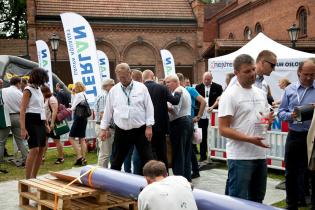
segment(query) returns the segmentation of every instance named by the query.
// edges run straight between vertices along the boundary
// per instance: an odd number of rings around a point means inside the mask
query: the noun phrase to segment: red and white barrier
[[[272,126],[272,130],[267,132],[267,141],[271,148],[267,150],[267,163],[269,168],[284,170],[285,168],[284,160],[285,146],[286,136],[287,138],[288,124],[285,122],[281,122],[276,118],[274,123]],[[208,154],[211,159],[226,160],[227,155],[226,152],[226,144],[227,138],[223,137],[219,134],[218,127],[218,123],[217,110],[213,110],[215,111],[212,113],[208,129]]]

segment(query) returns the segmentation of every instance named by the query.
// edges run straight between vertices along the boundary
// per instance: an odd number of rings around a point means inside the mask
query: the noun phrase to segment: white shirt
[[[76,93],[73,97],[73,100],[71,106],[71,110],[74,111],[77,105],[83,101],[87,100],[86,99],[86,95],[85,92],[78,92],[80,93]]]
[[[254,86],[250,89],[246,89],[241,87],[238,83],[225,90],[219,101],[218,117],[223,117],[228,115],[232,116],[232,121],[230,127],[235,130],[250,136],[258,136],[255,133],[255,123],[259,122],[261,116],[258,112],[265,113],[268,109],[268,103],[265,94],[258,88]],[[237,140],[229,139],[226,146],[227,156],[228,159],[248,160],[257,159],[266,159],[266,149],[255,145],[250,143]]]
[[[210,116],[207,110],[207,109],[209,106],[209,98],[211,85],[207,86],[205,86],[205,94],[206,106],[202,116],[201,119],[209,119],[209,115]]]
[[[140,127],[144,125],[151,126],[154,124],[154,108],[147,87],[143,84],[136,81],[132,81],[128,87],[124,91],[121,83],[116,84],[110,91],[108,94],[105,105],[104,115],[101,121],[100,129],[105,129],[109,127],[112,117],[115,124],[120,128],[124,130],[128,130]],[[129,99],[129,105],[128,102],[128,97]]]
[[[45,102],[44,101],[44,106],[45,110],[46,118],[48,121],[51,121],[52,113],[52,108],[53,110],[52,106],[53,104],[57,104],[58,107],[58,101],[56,97],[55,96],[51,96],[48,100],[47,98]]]
[[[169,116],[171,122],[172,121],[181,117],[186,116],[190,116],[191,114],[191,98],[189,93],[184,87],[180,86],[180,87],[182,91],[182,95],[180,99],[180,101],[178,105],[173,105],[173,111],[169,112]]]
[[[20,111],[20,107],[23,95],[22,91],[15,86],[13,85],[9,86],[11,87],[3,88],[2,91],[2,95],[4,103],[8,107],[9,113],[19,113]]]
[[[27,107],[26,108],[26,113],[34,113],[41,114],[41,120],[46,120],[44,104],[44,98],[42,94],[41,90],[38,86],[38,88],[33,88],[32,86],[28,86],[23,90],[29,90],[31,94],[29,102]]]
[[[160,181],[155,182],[147,186],[143,189],[139,195],[138,200],[138,210],[166,210],[168,209],[173,210],[197,210],[197,206],[193,195],[190,183],[183,177],[179,176],[169,176]]]
[[[253,86],[255,86],[263,91],[266,95],[267,96],[268,89],[268,85],[265,79],[263,79],[261,83],[261,87],[258,87],[256,83],[253,84]],[[230,81],[229,85],[227,86],[226,90],[232,86],[238,83],[237,76],[234,76]],[[256,79],[258,76],[257,74]]]

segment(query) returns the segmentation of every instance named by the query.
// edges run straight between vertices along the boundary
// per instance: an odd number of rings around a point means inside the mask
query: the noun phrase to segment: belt
[[[8,115],[16,115],[21,113],[11,113]]]

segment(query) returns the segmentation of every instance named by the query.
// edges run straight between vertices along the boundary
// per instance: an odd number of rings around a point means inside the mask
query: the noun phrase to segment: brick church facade
[[[75,12],[85,17],[90,24],[93,30],[96,42],[96,48],[106,53],[110,62],[110,68],[112,77],[114,77],[114,69],[117,64],[121,62],[126,62],[133,68],[142,70],[147,69],[153,70],[159,78],[164,77],[163,68],[160,53],[160,49],[168,49],[173,55],[175,60],[177,72],[181,72],[195,82],[200,82],[203,72],[205,72],[205,62],[202,58],[202,53],[206,48],[203,44],[203,36],[204,4],[198,1],[178,0],[161,0],[157,1],[139,0],[128,1],[124,0],[74,0],[70,1],[56,0],[52,1],[40,0],[27,0],[28,31],[29,35],[29,47],[31,60],[37,61],[35,40],[45,40],[50,47],[49,39],[54,32],[61,38],[60,45],[58,50],[56,68],[55,72],[66,84],[71,82],[71,73],[68,54],[60,14],[64,12]],[[53,55],[51,51],[52,59],[53,61]]]
[[[214,57],[230,53],[240,48],[261,31],[270,38],[287,46],[291,47],[292,45],[289,38],[287,29],[294,24],[301,29],[296,44],[296,49],[303,51],[315,53],[315,1],[311,0],[224,0],[219,3],[206,5],[205,9],[204,40],[204,45],[210,46],[203,53],[204,58]]]

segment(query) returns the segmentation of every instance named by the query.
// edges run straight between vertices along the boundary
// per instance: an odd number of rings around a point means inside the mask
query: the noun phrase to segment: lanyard
[[[306,88],[303,93],[301,97],[301,99],[299,93],[298,94],[298,89],[296,90],[298,102],[298,105],[300,105],[306,93],[309,88]]]
[[[129,107],[130,105],[130,96],[133,86],[133,82],[130,87],[130,90],[128,94],[126,91],[127,88],[125,88],[122,86],[121,85],[122,90],[127,98],[127,102]]]

